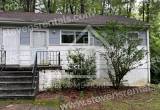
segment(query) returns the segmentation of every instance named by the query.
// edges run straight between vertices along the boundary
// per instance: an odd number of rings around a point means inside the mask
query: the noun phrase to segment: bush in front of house
[[[90,54],[84,54],[81,49],[77,49],[73,51],[69,51],[68,54],[68,58],[67,56],[68,62],[68,74],[72,76],[72,78],[70,78],[70,80],[72,84],[76,89],[81,90],[85,88],[88,82],[96,78],[96,66],[95,57],[95,53],[91,52],[93,53],[90,52]]]
[[[127,73],[136,68],[143,65],[141,61],[147,53],[147,51],[143,48],[138,48],[142,41],[139,37],[135,35],[134,31],[138,30],[136,29],[130,28],[128,26],[116,24],[117,23],[110,23],[112,24],[108,24],[107,26],[100,29],[96,32],[99,32],[101,36],[100,37],[99,39],[103,44],[105,50],[102,54],[106,61],[106,62],[108,69],[106,73],[108,75],[113,87],[116,89],[117,89],[123,84],[124,76],[128,74]],[[139,30],[141,29],[137,29]],[[131,33],[132,32],[134,33]]]

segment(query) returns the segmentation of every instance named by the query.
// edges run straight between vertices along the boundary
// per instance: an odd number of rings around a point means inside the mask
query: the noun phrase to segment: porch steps
[[[33,81],[33,77],[32,68],[28,67],[30,68],[21,68],[12,67],[8,68],[4,68],[3,71],[0,71],[0,99],[20,99],[24,98],[27,99],[34,98],[36,94],[37,86],[33,86],[33,84],[36,85],[38,84],[38,76],[34,77],[35,81]]]

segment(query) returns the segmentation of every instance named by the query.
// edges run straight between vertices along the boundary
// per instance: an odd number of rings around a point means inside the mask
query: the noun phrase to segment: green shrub
[[[68,60],[69,64],[68,65],[69,71],[68,73],[74,77],[70,79],[70,80],[72,84],[76,89],[80,90],[84,89],[88,82],[94,79],[95,79],[96,71],[95,54],[95,53],[88,55],[87,55],[83,53],[82,53],[81,49],[78,49],[74,51],[69,51],[68,56]],[[84,77],[81,77],[82,76]]]

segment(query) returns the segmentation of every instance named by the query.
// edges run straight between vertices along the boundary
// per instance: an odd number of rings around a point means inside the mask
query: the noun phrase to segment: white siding
[[[99,52],[104,50],[102,49],[104,48],[97,46],[73,46],[67,45],[69,46],[49,46],[48,50],[61,51],[61,62],[63,69],[67,69],[67,65],[68,63],[66,58],[69,50],[75,50],[77,48],[82,48],[86,49],[86,51],[87,52],[88,52],[87,50],[93,50],[96,52],[96,57],[97,75],[97,83],[100,82],[105,81],[106,83],[106,79],[108,79],[107,72],[106,70],[107,66],[106,66],[104,58],[101,56]],[[149,80],[148,73],[148,63],[147,56],[141,61],[143,62],[143,66],[141,66],[129,72],[124,78],[125,81],[126,79],[125,85],[130,86],[143,86],[148,84],[148,78]],[[43,82],[46,86],[47,87],[54,86],[50,84],[56,79],[57,76],[54,77],[54,75],[56,72],[49,72],[44,72],[46,73],[42,75],[42,72],[40,75],[40,79],[42,79],[41,82],[40,88],[44,88],[45,87],[42,87]],[[47,84],[45,79],[44,81],[44,78],[48,78],[51,77],[52,74],[52,81],[47,79]],[[59,76],[63,78],[62,71],[61,74],[59,72]],[[108,81],[107,84],[110,85],[109,79]],[[146,50],[146,46],[143,46],[145,48]],[[142,46],[139,46],[140,49]]]
[[[21,66],[30,65],[33,63],[32,60],[31,50],[30,46],[20,46],[20,64]]]
[[[103,57],[101,56],[99,52],[102,51],[103,51],[103,49],[98,43],[98,41],[91,36],[92,42],[90,42],[90,45],[92,46],[72,45],[60,45],[60,42],[58,38],[60,38],[60,31],[58,30],[53,30],[55,29],[48,31],[50,32],[48,36],[54,36],[53,39],[56,39],[55,42],[50,42],[54,44],[51,46],[47,46],[47,50],[50,51],[60,51],[61,53],[61,64],[63,69],[67,69],[67,63],[68,65],[67,56],[69,50],[74,50],[77,48],[82,48],[86,50],[85,54],[86,53],[90,51],[87,50],[92,50],[96,52],[96,63],[97,69],[96,67],[97,72],[96,74],[98,79],[102,80],[101,81],[105,78],[108,77],[107,74],[106,70],[107,66],[105,65],[105,61]],[[149,69],[150,69],[149,62],[149,56],[147,56],[141,61],[145,64],[144,65],[130,72],[126,75],[124,79],[129,81],[125,84],[127,85],[134,86],[142,86],[148,84],[149,76],[150,76]],[[40,73],[40,90],[46,89],[47,88],[51,86],[55,78],[59,78],[63,77],[62,74],[64,72],[60,71],[46,71],[45,73],[41,72]],[[20,45],[19,50],[19,64],[22,66],[29,65],[33,64],[33,58],[31,45]],[[144,40],[143,45],[142,45],[137,48],[142,48],[143,46],[146,50],[150,49],[147,47],[146,38],[144,38]],[[146,33],[145,32],[141,32],[141,37],[146,37]],[[1,27],[0,30],[0,36],[2,35],[1,31]],[[56,75],[54,74],[57,73]],[[109,82],[108,84],[110,84]],[[54,32],[55,31],[57,32]],[[93,46],[94,45],[96,46]]]

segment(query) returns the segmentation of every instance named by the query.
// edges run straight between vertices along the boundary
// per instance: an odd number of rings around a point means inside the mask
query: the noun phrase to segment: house
[[[137,36],[143,40],[139,47],[143,47],[149,52],[149,32],[148,28],[148,24],[134,19],[130,19],[122,16],[104,16],[82,15],[69,15],[53,14],[49,14],[21,12],[0,12],[0,49],[1,47],[0,56],[1,71],[0,74],[0,98],[34,97],[38,91],[43,90],[51,86],[54,78],[62,78],[62,74],[65,74],[65,69],[67,69],[67,57],[68,50],[73,50],[77,48],[85,48],[87,53],[89,49],[96,52],[97,78],[104,79],[105,77],[105,63],[103,57],[97,52],[103,50],[103,46],[102,46],[100,41],[96,38],[97,34],[94,30],[94,27],[104,26],[108,22],[113,21],[130,26],[141,25],[145,29],[134,32]],[[125,79],[128,80],[127,85],[132,86],[142,86],[146,85],[150,83],[150,56],[148,52],[146,57],[143,59],[144,65],[128,73]],[[77,36],[81,35],[82,34],[81,38],[77,40]],[[38,67],[39,71],[36,71]]]

